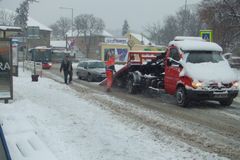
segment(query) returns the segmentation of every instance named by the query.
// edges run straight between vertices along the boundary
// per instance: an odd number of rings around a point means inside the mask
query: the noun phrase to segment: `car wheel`
[[[232,104],[233,100],[233,98],[227,98],[229,99],[220,100],[219,103],[223,106],[230,106]]]
[[[77,75],[78,79],[82,79],[82,78],[78,72],[77,71]]]
[[[91,74],[88,74],[87,79],[88,82],[92,82],[93,80],[93,78]]]
[[[189,103],[189,99],[187,97],[186,92],[184,87],[178,87],[177,89],[176,96],[177,104],[182,107],[187,107]]]

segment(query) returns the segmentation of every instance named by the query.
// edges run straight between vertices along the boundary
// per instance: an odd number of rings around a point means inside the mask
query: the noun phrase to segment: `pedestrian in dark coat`
[[[61,63],[60,71],[61,73],[63,69],[64,75],[64,80],[65,84],[68,84],[68,82],[71,83],[72,79],[72,73],[73,69],[72,67],[72,63],[69,59],[69,57],[70,56],[66,55]],[[69,82],[68,79],[68,74],[69,76]]]

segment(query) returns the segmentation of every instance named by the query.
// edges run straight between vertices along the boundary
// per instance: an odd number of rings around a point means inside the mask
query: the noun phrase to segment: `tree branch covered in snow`
[[[36,0],[24,0],[16,10],[17,15],[16,15],[14,24],[16,25],[14,26],[18,26],[22,28],[22,29],[26,29],[27,25],[29,10],[29,4],[35,2],[39,2]]]
[[[199,14],[201,21],[207,24],[208,28],[213,30],[213,39],[223,47],[225,51],[231,52],[232,51],[237,47],[238,42],[235,41],[240,41],[240,36],[239,32],[240,28],[240,1],[238,0],[203,0],[200,5],[199,10]]]

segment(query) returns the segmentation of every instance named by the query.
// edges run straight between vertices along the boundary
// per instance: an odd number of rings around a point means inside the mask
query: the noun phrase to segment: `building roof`
[[[40,30],[51,31],[53,30],[51,29],[45,25],[41,23],[29,16],[28,18],[27,25],[28,26],[39,26]],[[0,10],[5,11],[7,13],[12,14],[16,14],[16,12],[11,10],[7,9],[0,8]]]
[[[42,30],[48,31],[52,31],[52,29],[51,29],[45,25],[41,23],[30,17],[28,17],[27,25],[30,26],[39,26],[39,29]]]
[[[144,45],[150,45],[148,44],[155,45],[154,43],[147,39],[144,35],[135,33],[130,33],[131,36],[135,37],[138,41],[142,42],[143,40]]]
[[[181,41],[171,41],[169,44],[169,46],[172,45],[176,46],[181,49],[185,51],[217,51],[222,52],[223,50],[218,44],[211,42],[195,40],[185,40]]]
[[[21,27],[7,26],[0,26],[0,30],[5,31],[21,31]]]

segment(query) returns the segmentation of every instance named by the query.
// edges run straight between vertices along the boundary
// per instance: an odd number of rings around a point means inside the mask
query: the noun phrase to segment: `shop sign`
[[[128,38],[118,38],[106,37],[105,39],[105,43],[112,44],[127,44],[128,42]]]

